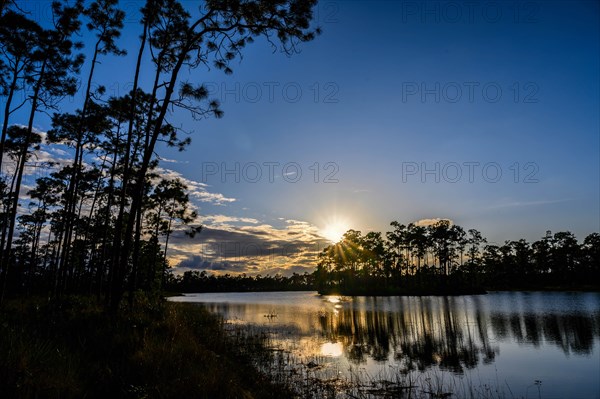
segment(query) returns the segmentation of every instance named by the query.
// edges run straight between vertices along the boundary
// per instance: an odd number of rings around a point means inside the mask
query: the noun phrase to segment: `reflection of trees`
[[[511,339],[519,343],[530,344],[537,347],[544,343],[551,343],[556,345],[566,354],[591,354],[594,346],[594,337],[600,336],[600,313],[588,314],[583,313],[567,314],[554,313],[550,314],[518,313],[507,314],[503,313],[492,313],[490,317],[494,333],[498,339]]]
[[[478,338],[482,345],[482,354],[483,356],[482,360],[484,364],[489,364],[493,362],[498,351],[491,346],[489,338],[487,333],[488,329],[488,320],[484,313],[483,306],[481,302],[481,298],[477,296],[473,298],[474,302],[475,323],[477,330]]]
[[[495,352],[490,346],[484,329],[473,328],[471,320],[466,321],[467,314],[458,310],[454,299],[442,298],[433,305],[430,300],[417,299],[398,299],[402,304],[400,311],[367,310],[348,307],[341,309],[337,315],[331,314],[322,318],[321,327],[333,328],[329,334],[336,337],[344,344],[347,358],[354,363],[363,363],[369,357],[377,361],[389,361],[390,354],[408,370],[417,369],[423,370],[435,365],[460,373],[465,368],[474,368],[482,356],[487,361],[495,356]],[[377,309],[376,298],[369,298],[369,308]],[[478,339],[483,333],[485,338]]]
[[[495,298],[497,307],[490,308],[492,302],[484,297],[369,297],[355,298],[350,302],[336,305],[326,302],[319,308],[312,309],[286,305],[232,303],[228,304],[205,304],[212,310],[224,315],[228,319],[240,319],[247,323],[263,327],[270,332],[275,332],[284,339],[300,342],[306,338],[320,344],[323,340],[343,343],[346,358],[352,363],[361,365],[369,359],[380,362],[392,361],[406,371],[427,369],[436,366],[442,369],[458,373],[475,368],[481,363],[492,364],[499,353],[498,341],[510,342],[537,347],[547,344],[558,346],[565,354],[587,355],[592,354],[595,342],[600,336],[600,311],[596,310],[587,313],[583,311],[551,310],[532,311],[528,305],[533,299],[528,297],[514,302],[515,296]],[[266,319],[265,314],[277,313],[277,318]],[[311,351],[309,347],[301,346],[300,350]]]
[[[355,363],[363,363],[367,355],[378,361],[383,361],[388,360],[391,343],[390,341],[397,336],[398,327],[396,325],[393,315],[385,312],[371,312],[348,308],[340,311],[335,322],[328,324],[333,327],[332,335],[337,335],[339,339],[343,342],[349,359]]]
[[[599,314],[577,314],[543,313],[539,314],[510,309],[505,313],[495,312],[487,313],[479,298],[473,299],[472,309],[466,309],[459,298],[449,297],[433,298],[394,298],[400,304],[397,310],[373,310],[385,308],[378,298],[365,299],[367,306],[347,306],[337,312],[320,316],[320,326],[327,336],[334,337],[344,344],[347,359],[356,364],[364,363],[369,358],[378,361],[388,361],[391,357],[407,370],[424,370],[433,366],[459,373],[476,367],[481,361],[485,364],[492,363],[499,352],[498,346],[490,343],[499,340],[507,340],[538,347],[544,343],[554,343],[566,353],[587,354],[592,352],[595,337],[599,337]]]

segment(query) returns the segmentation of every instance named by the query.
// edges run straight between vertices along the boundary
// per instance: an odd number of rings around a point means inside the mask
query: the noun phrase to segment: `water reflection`
[[[456,373],[494,362],[500,351],[500,342],[507,342],[538,348],[545,345],[556,346],[566,355],[591,355],[600,333],[600,313],[597,294],[578,296],[575,301],[568,295],[560,300],[548,301],[542,296],[505,293],[482,297],[360,297],[351,299],[332,296],[326,297],[308,296],[301,301],[262,303],[217,303],[207,304],[211,309],[224,315],[226,319],[242,321],[264,327],[279,333],[281,339],[296,341],[296,347],[304,353],[332,357],[342,356],[354,365],[363,365],[369,361],[392,363],[406,370],[425,370],[434,366]]]
[[[171,300],[201,303],[233,324],[243,324],[257,333],[264,332],[271,338],[272,345],[289,353],[309,372],[323,380],[341,377],[362,386],[377,381],[395,381],[397,377],[418,378],[424,384],[438,380],[443,381],[446,373],[451,374],[451,384],[462,384],[466,387],[480,386],[484,389],[500,385],[527,396],[527,391],[537,381],[543,381],[544,390],[558,397],[599,397],[597,378],[600,373],[598,350],[600,339],[600,293],[577,293],[503,292],[480,296],[446,297],[355,297],[319,296],[314,293],[285,293],[196,294]]]
[[[379,362],[393,362],[401,364],[406,370],[424,370],[434,365],[455,372],[460,372],[465,368],[473,368],[482,360],[489,363],[494,359],[498,350],[490,341],[487,317],[483,312],[470,312],[460,306],[455,298],[359,298],[350,306],[344,307],[337,315],[332,313],[320,318],[320,329],[324,335],[335,337],[343,343],[347,358],[355,364],[366,363],[369,358]]]
[[[320,351],[321,355],[329,357],[337,357],[342,355],[343,353],[343,347],[341,343],[339,343],[327,342],[321,345],[321,349]]]

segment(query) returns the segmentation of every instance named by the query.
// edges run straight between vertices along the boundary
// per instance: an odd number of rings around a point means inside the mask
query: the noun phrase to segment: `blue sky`
[[[256,273],[309,270],[314,264],[314,249],[326,245],[322,232],[335,223],[360,230],[386,231],[392,219],[406,223],[425,219],[448,218],[466,228],[477,228],[492,242],[523,238],[535,241],[547,231],[571,230],[580,239],[600,228],[600,155],[599,6],[595,1],[492,2],[324,1],[319,4],[316,21],[324,31],[315,41],[301,45],[301,53],[288,58],[261,40],[245,49],[243,60],[234,62],[234,74],[226,77],[221,71],[197,69],[184,78],[206,83],[213,96],[221,100],[224,119],[196,121],[180,110],[171,116],[172,122],[192,132],[192,145],[183,153],[161,148],[163,170],[187,178],[197,192],[195,202],[207,228],[194,243],[176,239],[172,255],[174,265],[183,260],[186,267]],[[124,93],[133,73],[134,56],[107,60],[99,67],[97,80],[114,93]],[[120,43],[134,54],[139,34],[134,2],[128,2],[129,20]],[[283,254],[265,262],[262,253],[234,249],[245,242]],[[48,121],[42,117],[37,120],[39,130],[48,130]],[[232,243],[229,252],[216,249],[217,243]]]

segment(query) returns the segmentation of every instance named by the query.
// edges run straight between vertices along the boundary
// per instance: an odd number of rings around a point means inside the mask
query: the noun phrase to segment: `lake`
[[[262,292],[258,293],[201,293],[169,298],[170,301],[199,303],[224,317],[231,325],[242,326],[270,333],[274,346],[289,353],[324,379],[333,377],[360,384],[396,381],[415,383],[424,391],[443,385],[448,392],[477,391],[476,396],[501,397],[500,392],[507,397],[552,398],[600,398],[600,293],[542,292],[493,292],[486,295],[467,296],[385,297],[355,297],[321,296],[313,292]]]

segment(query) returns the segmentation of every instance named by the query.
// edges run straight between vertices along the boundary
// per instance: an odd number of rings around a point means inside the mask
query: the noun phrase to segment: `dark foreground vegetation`
[[[3,398],[186,398],[275,398],[292,397],[290,387],[272,382],[271,376],[259,372],[255,365],[257,357],[268,358],[271,354],[256,337],[225,332],[222,320],[200,306],[169,303],[162,300],[149,300],[138,294],[131,309],[123,308],[117,317],[109,316],[92,298],[80,297],[64,298],[59,304],[38,299],[23,301],[7,301],[0,309],[0,390]]]

